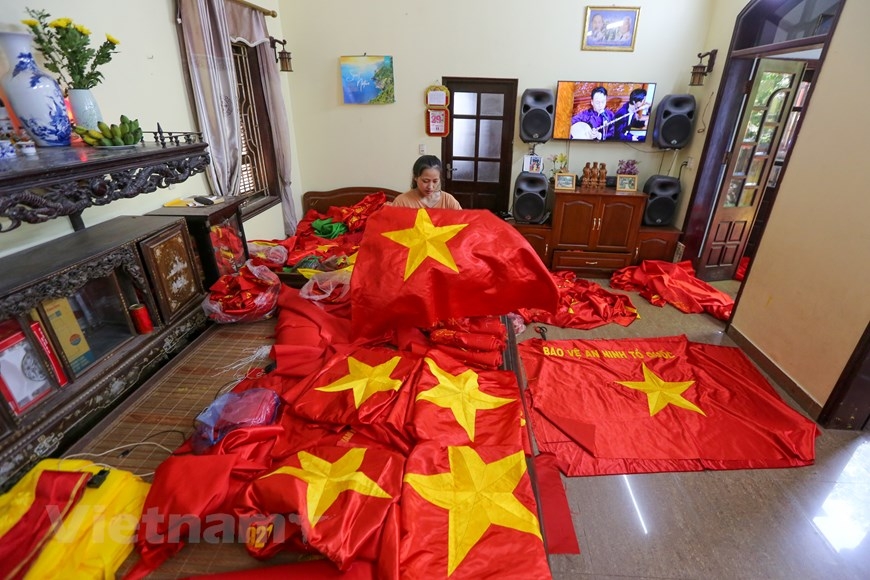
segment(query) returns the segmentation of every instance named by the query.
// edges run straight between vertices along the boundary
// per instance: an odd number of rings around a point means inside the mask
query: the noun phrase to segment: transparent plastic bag
[[[222,394],[195,418],[195,433],[190,440],[195,454],[202,454],[222,439],[230,432],[239,428],[268,425],[272,424],[277,418],[281,400],[276,392],[263,388],[254,388],[238,393],[233,392]]]
[[[304,298],[314,301],[332,303],[342,302],[349,299],[351,276],[351,271],[346,269],[328,272],[318,272],[311,277],[299,291],[300,295]]]
[[[211,286],[210,291],[202,303],[202,307],[208,317],[218,323],[248,322],[269,318],[275,311],[281,286],[279,277],[266,266],[253,264],[249,259],[239,272],[223,276]]]

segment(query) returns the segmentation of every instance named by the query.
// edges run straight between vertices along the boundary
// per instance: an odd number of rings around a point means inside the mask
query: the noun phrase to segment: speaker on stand
[[[551,212],[552,200],[548,192],[549,188],[549,181],[544,174],[523,171],[519,174],[515,183],[512,211],[512,215],[517,222],[537,224],[543,224],[549,217]]]
[[[649,196],[643,218],[643,224],[649,226],[669,226],[676,215],[677,201],[681,191],[681,185],[679,179],[664,175],[651,175],[644,185],[643,190]]]
[[[544,143],[552,138],[554,124],[555,102],[555,95],[552,89],[526,89],[521,96],[520,107],[519,130],[521,140],[526,143]]]
[[[657,106],[655,114],[653,132],[653,144],[657,147],[667,149],[680,149],[686,146],[691,139],[693,129],[696,104],[695,97],[690,94],[672,94],[666,96]]]

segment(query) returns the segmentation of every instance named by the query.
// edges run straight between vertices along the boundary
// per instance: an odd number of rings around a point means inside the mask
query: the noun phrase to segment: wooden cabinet
[[[672,261],[681,232],[679,229],[672,227],[652,227],[646,226],[640,228],[635,252],[634,264],[639,264],[645,260],[653,260]]]
[[[521,224],[514,224],[514,228],[526,239],[539,256],[544,264],[549,268],[550,267],[552,250],[551,243],[551,236],[552,230],[549,225]]]
[[[207,289],[221,276],[238,272],[248,258],[247,244],[243,228],[240,206],[247,198],[237,197],[210,206],[196,207],[163,207],[146,215],[179,216],[185,219],[199,257],[204,285]]]
[[[178,217],[121,216],[0,259],[0,334],[0,378],[2,382],[0,401],[0,490],[7,487],[39,460],[63,449],[96,422],[205,328],[206,320],[200,304],[203,294],[185,221]],[[134,312],[151,322],[143,326]]]
[[[607,276],[614,270],[631,264],[635,253],[638,234],[646,201],[646,194],[614,192],[611,188],[601,189],[579,189],[572,192],[556,192],[552,234],[553,253],[552,270],[568,269],[584,275]]]

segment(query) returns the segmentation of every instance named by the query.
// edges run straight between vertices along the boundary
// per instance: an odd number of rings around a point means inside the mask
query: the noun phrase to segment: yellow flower
[[[54,28],[65,28],[69,26],[73,21],[69,18],[63,17],[65,18],[59,18],[49,23],[48,26]]]
[[[85,36],[89,36],[92,32],[83,25],[77,24],[73,26],[78,32]]]
[[[32,27],[37,26],[38,22],[37,20],[31,19],[26,19],[20,22],[27,26]]]
[[[107,40],[114,45],[116,45],[120,44],[120,41],[111,35],[107,33],[106,36]]]

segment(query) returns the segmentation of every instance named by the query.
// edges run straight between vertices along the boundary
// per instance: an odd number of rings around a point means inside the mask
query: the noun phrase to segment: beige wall
[[[865,62],[867,51],[866,22],[870,21],[870,3],[859,0],[847,0],[818,80],[772,214],[736,312],[732,324],[820,404],[825,402],[870,319],[870,197],[865,188],[862,168],[870,152],[864,128],[854,117],[866,108],[866,96],[870,90],[870,69]]]
[[[657,95],[688,92],[689,72],[706,39],[711,4],[710,0],[642,0],[625,3],[641,7],[635,52],[580,51],[586,4],[570,0],[551,0],[547,2],[446,0],[436,3],[413,0],[380,0],[376,2],[349,2],[342,0],[303,2],[283,0],[279,3],[294,61],[291,90],[302,174],[294,182],[308,191],[355,185],[371,185],[403,190],[409,186],[411,167],[422,143],[430,154],[440,155],[440,139],[427,137],[424,130],[424,95],[426,87],[448,76],[516,78],[520,95],[527,88],[555,88],[558,80],[648,81],[658,83]],[[340,55],[393,55],[397,103],[390,105],[343,105],[339,75]],[[608,143],[597,146],[579,142],[555,141],[537,147],[538,154],[569,152],[571,171],[579,172],[586,161],[604,161],[613,171],[620,158],[639,159],[641,183],[651,174],[668,172],[674,156],[645,144]],[[517,176],[528,148],[515,132],[512,176]]]
[[[107,32],[120,40],[119,51],[108,64],[101,67],[105,80],[93,90],[105,119],[117,119],[122,113],[139,120],[144,130],[155,130],[158,121],[165,130],[188,131],[197,129],[195,117],[187,95],[176,27],[175,0],[41,0],[4,0],[0,20],[0,30],[27,30],[19,21],[27,18],[26,7],[45,10],[54,18],[69,17],[92,30],[94,46],[100,43]],[[181,184],[128,200],[121,200],[106,206],[86,209],[83,213],[84,225],[92,225],[118,215],[139,215],[160,207],[165,202],[176,198],[207,193],[207,183],[204,175],[197,175]],[[60,218],[41,224],[25,224],[8,233],[0,233],[0,257],[72,232],[68,219]],[[249,238],[283,237],[280,208],[273,208],[245,226]],[[280,21],[267,17],[268,25],[276,36],[280,36]],[[260,0],[262,6],[278,9],[277,0]],[[0,74],[5,74],[9,66],[0,55]],[[289,86],[284,91],[289,103]]]

